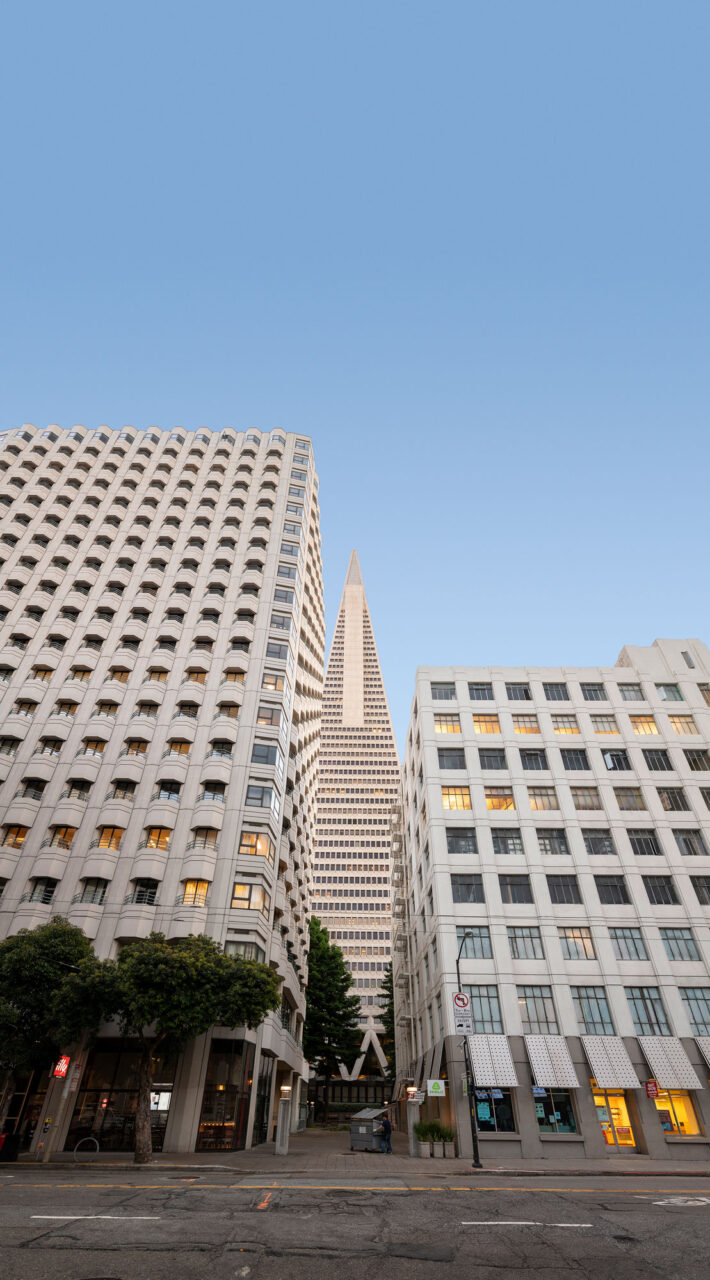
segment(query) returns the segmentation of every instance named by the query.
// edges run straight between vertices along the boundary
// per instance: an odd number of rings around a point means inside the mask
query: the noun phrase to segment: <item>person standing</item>
[[[392,1154],[391,1137],[392,1127],[388,1116],[386,1112],[382,1119],[380,1128],[381,1138],[381,1152],[384,1153]]]

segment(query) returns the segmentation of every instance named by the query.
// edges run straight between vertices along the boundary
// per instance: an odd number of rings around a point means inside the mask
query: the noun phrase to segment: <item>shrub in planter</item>
[[[444,1153],[446,1158],[454,1158],[456,1153],[455,1150],[455,1134],[454,1129],[450,1126],[441,1125],[440,1128],[441,1134],[444,1144]]]
[[[429,1158],[431,1154],[429,1135],[431,1125],[426,1122],[420,1121],[415,1123],[414,1128],[415,1135],[417,1140],[418,1154],[419,1158]]]
[[[433,1157],[438,1158],[444,1158],[444,1140],[443,1136],[444,1128],[437,1122],[432,1122],[429,1127],[429,1134],[432,1144]]]

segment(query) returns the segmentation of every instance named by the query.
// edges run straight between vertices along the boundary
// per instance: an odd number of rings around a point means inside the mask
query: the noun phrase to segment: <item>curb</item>
[[[234,1166],[174,1164],[158,1162],[147,1164],[100,1162],[50,1162],[45,1164],[23,1161],[15,1164],[15,1169],[32,1173],[61,1171],[65,1173],[73,1169],[83,1172],[94,1170],[153,1174],[164,1171],[178,1171],[186,1174],[222,1172],[232,1175],[270,1178],[300,1176],[334,1179],[351,1176],[351,1170],[315,1170],[311,1168],[257,1169]],[[406,1174],[430,1180],[437,1179],[494,1177],[519,1178],[579,1177],[588,1178],[619,1177],[634,1178],[710,1178],[710,1171],[703,1168],[683,1169],[588,1169],[576,1167],[559,1167],[542,1170],[498,1167],[479,1169],[450,1169],[445,1172],[418,1170],[418,1161],[411,1161],[412,1165],[401,1173],[397,1171],[381,1181],[390,1181]],[[372,1175],[372,1181],[380,1180],[376,1175]]]

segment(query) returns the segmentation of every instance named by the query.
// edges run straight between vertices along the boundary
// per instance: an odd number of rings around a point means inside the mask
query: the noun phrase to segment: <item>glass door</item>
[[[622,1148],[635,1149],[635,1141],[624,1091],[607,1091],[594,1088],[593,1093],[597,1114],[607,1146],[615,1149]]]

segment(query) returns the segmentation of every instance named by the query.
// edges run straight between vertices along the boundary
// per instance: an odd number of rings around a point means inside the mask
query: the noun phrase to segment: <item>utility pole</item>
[[[475,1110],[475,1093],[472,1066],[470,1062],[468,1042],[467,1037],[464,1037],[463,1045],[467,1087],[467,1096],[470,1120],[473,1151],[473,1167],[479,1169],[483,1167],[480,1158],[479,1142]],[[469,931],[464,931],[459,947],[456,961],[457,979],[457,987],[459,992],[461,991],[460,958],[466,940],[474,935]]]

